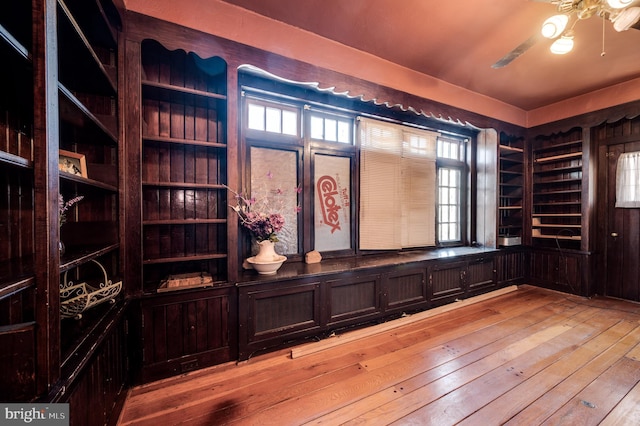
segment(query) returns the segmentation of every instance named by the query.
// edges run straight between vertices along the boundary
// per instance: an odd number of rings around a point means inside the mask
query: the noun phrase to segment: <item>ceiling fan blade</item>
[[[535,44],[536,44],[539,38],[538,34],[534,34],[503,57],[491,66],[491,68],[498,69],[503,67],[507,65],[524,53]]]

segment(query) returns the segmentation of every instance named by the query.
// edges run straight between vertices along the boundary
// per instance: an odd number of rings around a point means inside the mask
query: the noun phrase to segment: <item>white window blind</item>
[[[616,202],[615,207],[628,208],[635,208],[640,207],[640,152],[622,153],[618,160],[616,174]]]
[[[402,174],[403,198],[401,202],[402,207],[402,247],[435,246],[435,227],[436,165],[436,144],[438,133],[410,129],[403,132],[404,136],[402,158]]]
[[[365,250],[398,249],[405,247],[435,246],[436,139],[439,133],[420,130],[376,120],[361,118],[359,124],[359,131],[361,151],[360,188],[360,248]]]

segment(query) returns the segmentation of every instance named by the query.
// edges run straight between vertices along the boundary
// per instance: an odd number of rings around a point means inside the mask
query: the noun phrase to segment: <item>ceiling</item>
[[[603,21],[596,16],[578,22],[575,28],[575,45],[573,51],[565,55],[553,55],[549,50],[552,41],[541,38],[525,53],[503,68],[494,69],[490,66],[532,35],[538,34],[543,21],[557,12],[556,6],[542,1],[520,0],[306,0],[223,0],[229,3],[281,22],[291,25],[453,84],[504,102],[527,111],[640,77],[640,30],[633,29],[617,33],[608,20],[605,24],[605,52],[602,56]]]

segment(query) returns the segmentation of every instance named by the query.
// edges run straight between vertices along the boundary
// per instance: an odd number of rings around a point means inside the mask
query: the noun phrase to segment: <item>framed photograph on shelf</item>
[[[87,178],[87,173],[86,160],[84,155],[77,153],[69,151],[63,150],[59,150],[59,170],[63,172]]]

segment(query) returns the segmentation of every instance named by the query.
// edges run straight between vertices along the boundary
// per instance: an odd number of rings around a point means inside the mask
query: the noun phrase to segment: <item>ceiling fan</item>
[[[640,0],[533,0],[556,5],[558,14],[552,16],[543,23],[540,33],[533,35],[492,65],[493,69],[501,68],[509,64],[529,49],[542,37],[555,40],[549,49],[555,54],[565,54],[573,49],[573,29],[577,22],[595,16],[599,16],[606,20],[611,21],[615,30],[620,32],[631,28],[640,29]]]

